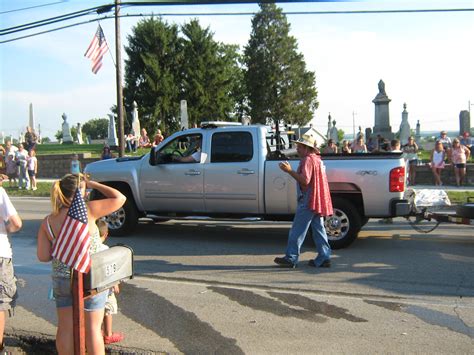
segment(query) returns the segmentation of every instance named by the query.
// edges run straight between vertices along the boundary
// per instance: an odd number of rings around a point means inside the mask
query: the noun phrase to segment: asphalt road
[[[122,284],[118,299],[120,312],[114,319],[114,329],[125,333],[126,339],[113,349],[136,353],[223,353],[227,354],[298,353],[473,353],[474,346],[474,227],[445,224],[429,234],[418,234],[402,219],[395,219],[393,225],[378,224],[376,220],[366,224],[357,241],[347,249],[334,251],[331,269],[314,269],[305,264],[315,255],[311,243],[304,247],[299,267],[293,270],[276,268],[272,259],[284,252],[289,224],[262,222],[255,223],[174,221],[156,224],[144,220],[133,235],[125,238],[110,238],[109,245],[124,243],[132,247],[135,254],[135,278]],[[19,282],[20,295],[15,317],[7,320],[6,334],[13,337],[20,336],[51,340],[55,333],[55,306],[48,298],[50,265],[36,262],[36,234],[40,221],[49,211],[49,200],[12,198],[24,221],[24,229],[12,237],[15,267]]]

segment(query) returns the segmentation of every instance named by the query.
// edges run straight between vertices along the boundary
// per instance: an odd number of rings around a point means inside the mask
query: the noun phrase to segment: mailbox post
[[[84,313],[84,301],[83,278],[83,274],[77,270],[73,270],[73,284],[72,288],[73,296],[73,315],[74,349],[74,355],[85,355],[85,336]]]

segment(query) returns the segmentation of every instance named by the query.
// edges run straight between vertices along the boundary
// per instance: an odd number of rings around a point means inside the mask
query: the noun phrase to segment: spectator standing
[[[0,351],[4,354],[4,331],[6,320],[6,316],[7,310],[11,317],[11,310],[14,309],[17,295],[16,279],[14,275],[14,271],[12,259],[12,250],[8,234],[13,233],[21,229],[22,225],[22,221],[2,185],[4,180],[8,177],[4,175],[0,175],[0,285],[1,283],[0,292]]]
[[[367,148],[364,142],[364,140],[362,136],[359,136],[354,144],[353,143],[352,149],[352,153],[367,153]]]
[[[367,148],[368,152],[371,152],[377,149],[377,145],[373,138],[374,137],[369,137],[368,141],[367,142]]]
[[[466,172],[466,163],[470,156],[470,150],[466,147],[460,144],[459,138],[455,138],[452,143],[452,148],[448,152],[449,159],[452,163],[454,167],[456,181],[456,185],[460,186],[463,184]]]
[[[415,141],[413,136],[409,136],[407,144],[404,145],[402,150],[405,154],[405,159],[406,159],[408,163],[409,173],[409,184],[413,186],[414,185],[416,184],[416,169],[418,161],[418,146]]]
[[[18,171],[18,167],[17,165],[13,154],[9,154],[7,155],[6,166],[6,173],[9,179],[9,187],[15,187],[17,184]]]
[[[446,152],[443,147],[442,142],[436,140],[435,148],[431,151],[430,160],[430,164],[433,175],[435,179],[435,186],[442,186],[441,176],[441,172],[445,166]]]
[[[469,132],[464,132],[462,138],[461,140],[460,138],[460,144],[465,146],[469,149],[471,154],[470,155],[472,158],[472,155],[474,147],[473,139],[470,136]]]
[[[163,137],[162,133],[160,129],[158,129],[154,137],[154,140],[152,144],[153,147],[158,146],[164,139],[164,135]]]
[[[37,159],[35,155],[35,151],[36,150],[32,149],[28,152],[27,162],[27,166],[28,176],[30,180],[30,187],[33,191],[37,190],[37,184],[36,177],[37,173],[38,163]]]
[[[451,148],[452,144],[451,138],[447,136],[447,132],[444,130],[440,132],[440,136],[438,138],[438,142],[439,140],[442,144],[445,150],[447,150]]]
[[[71,268],[52,256],[53,246],[64,224],[74,197],[79,192],[83,197],[88,189],[94,189],[104,196],[104,199],[86,202],[87,216],[87,227],[90,238],[90,254],[98,252],[101,242],[96,220],[101,218],[119,209],[124,204],[126,197],[117,190],[105,185],[87,179],[82,175],[67,174],[61,180],[57,180],[53,185],[51,192],[52,212],[42,222],[37,235],[37,257],[42,262],[52,262],[53,295],[56,303],[57,319],[56,347],[59,354],[74,354],[73,327],[73,299],[71,287]],[[107,296],[107,292],[100,292],[84,301],[85,341],[88,354],[105,354],[103,337],[101,333],[101,327],[104,315],[104,309]]]
[[[145,128],[142,128],[141,131],[140,138],[139,136],[138,144],[139,148],[149,148],[151,147],[151,143],[149,137],[147,136],[147,132]]]
[[[282,267],[296,268],[300,253],[300,249],[309,228],[312,227],[312,234],[317,250],[318,254],[316,258],[309,261],[309,265],[315,267],[330,267],[331,250],[328,240],[324,224],[323,217],[332,215],[333,211],[331,198],[324,165],[318,153],[316,136],[317,132],[310,129],[297,141],[295,141],[298,155],[301,159],[297,171],[293,171],[289,162],[280,162],[280,169],[287,173],[297,181],[297,194],[298,198],[297,207],[293,222],[288,238],[288,242],[286,252],[284,257],[278,257],[274,259],[275,263]]]
[[[29,187],[29,180],[27,172],[27,163],[28,153],[24,148],[23,144],[21,142],[18,146],[18,149],[16,153],[15,160],[18,167],[18,174],[19,178],[18,187],[20,189],[28,189]]]
[[[78,154],[73,154],[71,162],[71,168],[70,170],[71,174],[80,174],[81,172],[81,164],[78,157]]]
[[[28,152],[33,149],[36,149],[37,140],[37,136],[34,132],[32,127],[28,126],[26,128],[27,130],[24,137],[25,141],[26,147],[25,147]]]
[[[7,141],[5,145],[5,154],[7,155],[11,154],[15,156],[18,149],[16,146],[12,145],[11,141]]]

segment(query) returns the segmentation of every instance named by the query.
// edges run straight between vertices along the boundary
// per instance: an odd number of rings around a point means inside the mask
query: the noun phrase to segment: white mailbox
[[[123,245],[116,245],[107,249],[91,255],[91,267],[89,273],[84,275],[83,284],[85,293],[90,293],[94,291],[101,292],[111,287],[121,281],[121,280],[133,278],[133,251],[130,247]]]

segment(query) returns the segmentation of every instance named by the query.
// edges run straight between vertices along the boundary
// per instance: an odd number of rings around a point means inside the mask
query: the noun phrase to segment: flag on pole
[[[102,29],[100,25],[98,25],[98,28],[84,56],[92,60],[92,72],[96,75],[102,65],[102,59],[104,55],[108,50],[108,46]]]
[[[90,246],[90,238],[88,226],[87,208],[79,188],[75,192],[73,200],[69,209],[65,220],[62,225],[58,236],[54,243],[52,255],[55,258],[76,270],[83,273],[87,273],[91,265],[91,259],[89,254]]]

